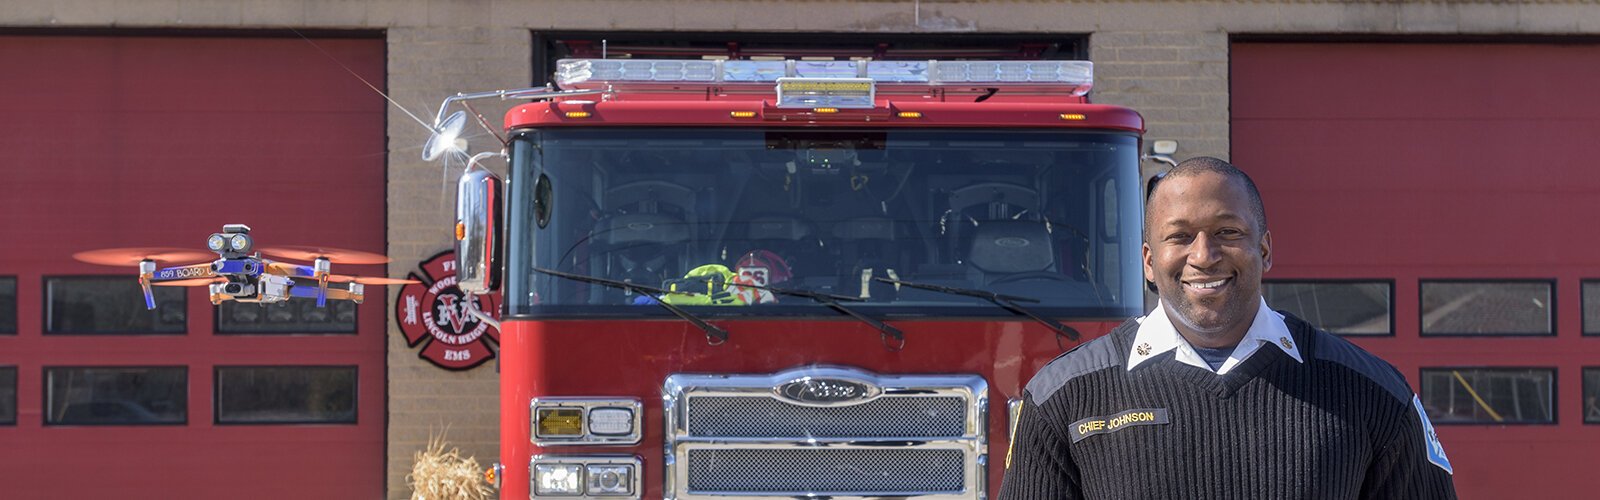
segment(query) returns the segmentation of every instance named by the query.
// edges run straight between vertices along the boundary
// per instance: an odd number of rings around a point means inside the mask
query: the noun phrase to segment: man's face
[[[1197,174],[1172,177],[1160,181],[1149,203],[1147,237],[1142,251],[1145,278],[1154,283],[1175,324],[1185,336],[1205,347],[1222,347],[1238,341],[1250,327],[1259,304],[1261,276],[1271,265],[1271,233],[1259,232],[1251,215],[1249,199],[1244,187],[1221,174],[1203,172]]]

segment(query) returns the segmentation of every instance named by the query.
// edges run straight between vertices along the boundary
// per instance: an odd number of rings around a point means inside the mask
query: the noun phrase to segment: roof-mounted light
[[[867,65],[867,77],[879,82],[892,82],[925,83],[930,81],[928,69],[932,63],[928,61],[869,61]]]
[[[777,107],[813,107],[817,113],[837,113],[839,108],[871,108],[875,106],[874,95],[875,88],[873,80],[858,78],[795,78],[780,78],[777,83]]]
[[[774,82],[781,77],[788,76],[788,66],[787,61],[713,61],[720,64],[722,70],[714,72],[721,77],[719,81],[724,82]],[[560,85],[567,85],[564,81]]]
[[[1092,82],[1092,64],[1086,61],[946,61],[938,63],[935,67],[935,77],[937,81],[949,83],[1045,83]]]
[[[599,81],[702,82],[711,82],[716,80],[716,61],[652,60],[608,59],[569,59],[560,61],[556,78],[564,88],[574,88],[568,86],[566,82]]]
[[[877,85],[945,86],[1014,86],[1052,88],[1052,92],[1069,92],[1073,95],[1085,95],[1092,86],[1093,66],[1089,61],[777,61],[720,60],[564,59],[559,61],[556,82],[562,89],[603,89],[615,85],[700,83],[725,86],[763,84],[776,84],[779,78],[867,79]]]

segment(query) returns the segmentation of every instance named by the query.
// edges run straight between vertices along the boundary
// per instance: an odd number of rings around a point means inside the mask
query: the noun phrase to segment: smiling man
[[[1260,295],[1261,277],[1272,266],[1272,239],[1258,190],[1248,176],[1224,160],[1202,157],[1182,162],[1157,183],[1147,200],[1143,254],[1145,278],[1154,284],[1160,300],[1150,315],[1126,322],[1106,336],[1068,352],[1041,369],[1024,389],[1022,411],[1007,457],[1001,499],[1160,498],[1455,498],[1450,465],[1427,417],[1403,376],[1386,362],[1299,319],[1270,310]]]

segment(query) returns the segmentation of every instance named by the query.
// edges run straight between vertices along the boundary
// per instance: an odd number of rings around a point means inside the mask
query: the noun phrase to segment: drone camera
[[[247,283],[242,283],[230,282],[222,284],[222,292],[228,295],[237,297],[255,295],[255,287]]]
[[[275,302],[286,300],[290,297],[290,290],[293,285],[292,280],[287,277],[274,275],[263,275],[258,283],[260,290],[260,299],[264,302]]]

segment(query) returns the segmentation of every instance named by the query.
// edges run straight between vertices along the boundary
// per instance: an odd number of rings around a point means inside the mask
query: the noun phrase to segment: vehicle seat
[[[838,259],[838,293],[877,300],[893,300],[893,286],[869,280],[863,280],[863,273],[871,270],[870,277],[900,277],[903,270],[898,258],[897,244],[899,228],[895,220],[888,217],[858,217],[837,222],[833,225],[831,233],[837,243]]]
[[[607,190],[604,205],[606,215],[598,222],[595,234],[598,254],[605,256],[606,276],[650,286],[659,286],[664,280],[680,277],[689,266],[690,248],[694,242],[695,229],[694,192],[683,186],[661,181],[642,181],[617,186]]]
[[[1031,220],[998,220],[981,222],[975,229],[968,255],[968,261],[972,282],[987,285],[1004,278],[1033,274],[1051,273],[1057,270],[1052,238],[1045,223]]]
[[[1019,185],[997,182],[983,182],[962,187],[949,192],[948,210],[940,215],[941,231],[945,238],[946,262],[960,262],[970,259],[969,251],[974,247],[975,228],[992,221],[1018,220],[1027,214],[1031,220],[1038,215],[1029,213],[1039,205],[1040,197],[1036,191]]]
[[[734,262],[750,251],[759,250],[768,250],[782,258],[796,276],[809,276],[816,272],[811,268],[817,260],[821,249],[812,224],[797,217],[780,214],[771,214],[753,217],[746,223],[745,244],[728,249],[727,261]]]

